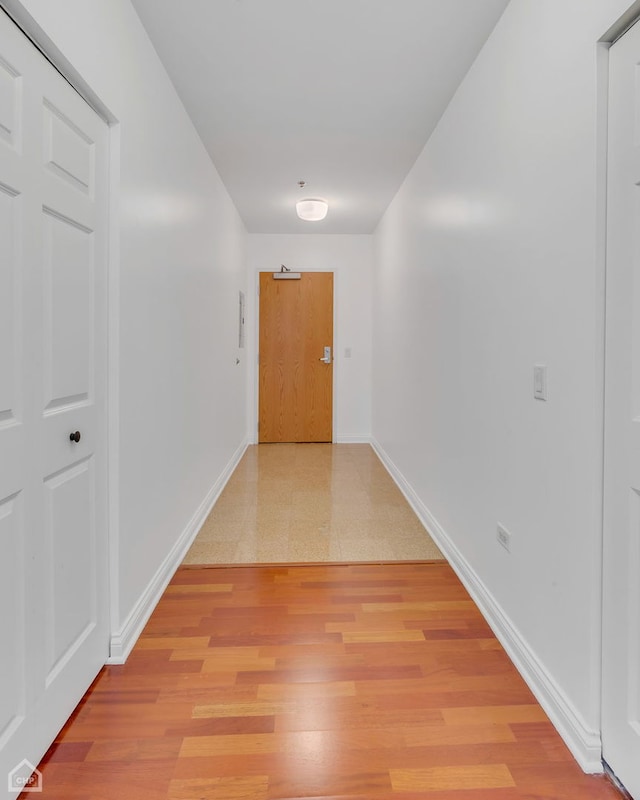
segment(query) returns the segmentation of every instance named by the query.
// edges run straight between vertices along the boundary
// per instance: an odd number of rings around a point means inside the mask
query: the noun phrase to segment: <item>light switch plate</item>
[[[546,401],[547,399],[547,369],[546,365],[536,364],[538,365],[534,365],[534,398],[539,400]]]
[[[510,553],[510,547],[511,535],[501,524],[497,524],[497,540],[502,547]]]

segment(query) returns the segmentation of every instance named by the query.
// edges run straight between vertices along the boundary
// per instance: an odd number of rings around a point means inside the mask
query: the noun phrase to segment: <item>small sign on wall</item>
[[[245,295],[243,291],[239,291],[239,311],[238,344],[239,348],[245,348]]]

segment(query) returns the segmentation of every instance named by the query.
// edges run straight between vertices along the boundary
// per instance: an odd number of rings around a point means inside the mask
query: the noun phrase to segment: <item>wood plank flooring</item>
[[[602,776],[584,776],[449,566],[443,562],[419,563],[180,568],[125,665],[103,670],[41,764],[46,800],[278,800],[302,798],[329,800],[570,800],[619,800],[621,794]]]

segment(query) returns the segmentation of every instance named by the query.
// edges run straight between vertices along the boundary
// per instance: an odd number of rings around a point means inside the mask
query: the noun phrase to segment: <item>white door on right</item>
[[[605,416],[603,643],[602,739],[604,758],[633,797],[640,800],[640,23],[636,25],[612,46],[610,52],[608,194]]]

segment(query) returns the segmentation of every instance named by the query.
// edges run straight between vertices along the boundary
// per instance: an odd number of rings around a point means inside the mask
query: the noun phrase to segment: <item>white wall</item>
[[[24,9],[33,17],[28,29],[39,27],[118,121],[114,139],[118,189],[112,223],[116,250],[112,266],[119,278],[114,342],[120,341],[112,376],[119,388],[112,437],[119,475],[111,490],[116,500],[112,524],[116,580],[112,627],[118,633],[139,603],[143,592],[189,525],[194,514],[244,442],[246,378],[244,366],[236,367],[238,290],[245,288],[244,227],[128,0],[11,0],[6,4],[23,17]]]
[[[374,300],[373,436],[426,516],[468,575],[475,578],[535,667],[542,669],[546,687],[585,746],[598,744],[600,687],[600,604],[603,261],[602,182],[598,172],[604,142],[596,134],[606,100],[597,89],[598,40],[630,3],[623,0],[513,0],[376,231],[376,270]],[[533,400],[533,366],[538,362],[548,366],[548,403]],[[509,555],[495,541],[498,521],[513,534]]]
[[[257,297],[258,275],[259,271],[278,271],[282,262],[291,270],[334,271],[335,328],[334,333],[335,368],[334,377],[335,423],[334,441],[370,441],[371,431],[372,278],[373,260],[373,238],[367,235],[326,235],[312,234],[290,235],[271,235],[251,234],[247,238],[248,285],[252,287],[248,298],[247,315],[249,326],[247,331],[248,359],[250,365],[249,390],[248,429],[256,435],[257,409]],[[351,359],[344,357],[345,348],[351,348]]]

